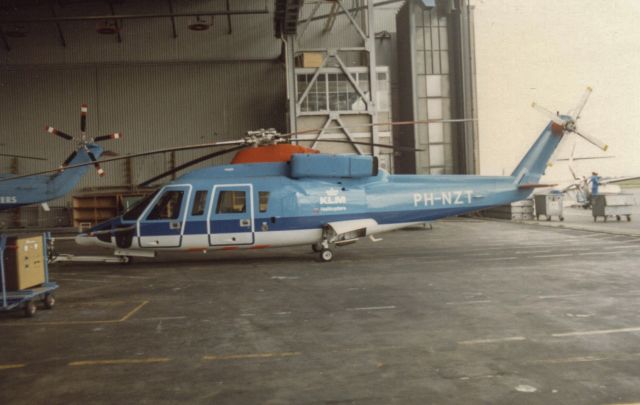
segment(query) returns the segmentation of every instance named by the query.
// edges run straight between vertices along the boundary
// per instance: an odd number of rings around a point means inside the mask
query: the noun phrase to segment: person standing
[[[599,185],[600,181],[600,177],[599,177],[597,172],[592,172],[592,176],[590,177],[591,187],[591,193],[592,197],[598,194]]]

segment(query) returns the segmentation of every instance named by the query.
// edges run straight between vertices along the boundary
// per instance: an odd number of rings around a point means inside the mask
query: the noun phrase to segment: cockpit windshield
[[[123,214],[122,219],[129,221],[134,221],[138,219],[144,211],[150,202],[158,194],[159,190],[156,191],[141,199],[132,206],[128,211]]]

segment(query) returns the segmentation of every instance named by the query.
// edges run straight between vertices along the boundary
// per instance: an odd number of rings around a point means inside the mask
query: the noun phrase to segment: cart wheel
[[[25,304],[24,309],[24,313],[25,317],[32,317],[36,314],[37,310],[37,308],[34,302],[35,301],[29,301]]]
[[[322,251],[322,244],[318,242],[311,245],[313,252],[314,252],[318,253]]]
[[[630,222],[631,220],[631,215],[627,215],[627,221]]]
[[[333,258],[333,252],[329,249],[324,249],[320,254],[320,260],[324,262],[328,262],[332,260]]]
[[[559,219],[560,221],[564,221],[565,218],[562,216],[560,216]]]
[[[52,294],[46,294],[43,300],[44,308],[47,309],[52,309],[54,306],[56,302],[55,296]]]
[[[616,215],[616,220],[618,221],[622,220],[621,219],[620,215]]]

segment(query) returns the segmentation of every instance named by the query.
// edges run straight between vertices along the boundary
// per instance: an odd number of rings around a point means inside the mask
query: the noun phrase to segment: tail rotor
[[[87,122],[88,104],[81,104],[80,121],[80,137],[75,137],[51,126],[46,126],[45,130],[51,134],[59,137],[65,140],[75,142],[76,144],[76,148],[65,160],[59,168],[61,172],[75,159],[80,150],[84,150],[91,161],[94,162],[94,166],[99,176],[103,176],[105,172],[100,166],[96,157],[89,146],[89,145],[108,140],[116,139],[115,140],[122,138],[122,133],[113,133],[92,138],[87,136]]]
[[[592,91],[592,87],[588,87],[576,107],[565,115],[555,114],[549,110],[535,103],[531,106],[546,116],[555,124],[553,129],[562,133],[566,132],[573,133],[581,137],[590,143],[604,151],[608,150],[608,145],[595,137],[587,134],[577,129],[577,123]]]

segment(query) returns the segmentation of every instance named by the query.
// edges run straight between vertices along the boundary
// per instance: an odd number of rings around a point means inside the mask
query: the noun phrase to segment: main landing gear
[[[321,262],[330,262],[333,258],[334,254],[329,243],[327,239],[321,240],[323,241],[312,244],[312,249],[315,253],[319,253],[318,257]]]

